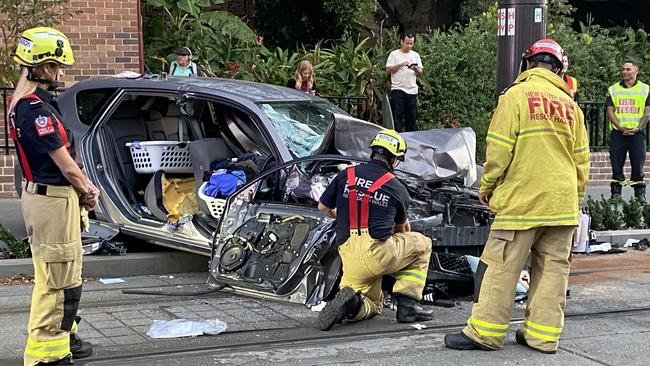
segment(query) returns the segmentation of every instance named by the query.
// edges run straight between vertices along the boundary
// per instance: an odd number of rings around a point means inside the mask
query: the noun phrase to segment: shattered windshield
[[[264,103],[259,106],[269,118],[273,126],[278,133],[293,155],[298,158],[314,155],[323,140],[324,135],[333,119],[333,113],[339,112],[336,107],[328,103],[322,102],[294,102],[288,103],[274,102],[272,103]]]

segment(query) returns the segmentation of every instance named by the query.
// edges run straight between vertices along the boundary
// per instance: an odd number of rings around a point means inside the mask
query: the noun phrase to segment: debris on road
[[[418,324],[411,324],[412,327],[418,330],[422,330],[427,328],[427,326],[426,325],[417,323]]]
[[[158,320],[154,320],[152,325],[147,333],[150,338],[158,339],[188,337],[192,337],[205,334],[210,335],[215,335],[224,332],[227,328],[227,324],[224,322],[217,319],[190,320],[184,319],[174,319],[168,321]]]
[[[311,307],[311,311],[318,312],[322,311],[325,306],[326,306],[327,302],[323,301],[320,302],[320,303]]]
[[[120,278],[100,278],[99,281],[100,282],[103,284],[110,284],[125,283],[126,281]]]

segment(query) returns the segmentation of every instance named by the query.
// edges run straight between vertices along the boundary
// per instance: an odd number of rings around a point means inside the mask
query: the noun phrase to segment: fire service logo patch
[[[51,134],[55,132],[55,131],[51,118],[40,115],[35,119],[35,125],[37,132],[39,136],[43,136]]]

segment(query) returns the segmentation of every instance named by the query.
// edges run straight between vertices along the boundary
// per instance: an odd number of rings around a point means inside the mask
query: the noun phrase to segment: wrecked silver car
[[[334,221],[321,215],[317,208],[318,199],[331,179],[347,165],[365,161],[369,156],[368,143],[380,127],[351,117],[326,100],[284,87],[231,80],[200,78],[162,79],[139,77],[134,79],[102,78],[79,82],[57,98],[59,106],[74,136],[78,159],[102,193],[93,221],[97,236],[112,230],[155,244],[212,256],[209,283],[240,293],[310,304],[332,295],[341,275],[341,264],[334,242]],[[409,189],[412,200],[409,215],[413,229],[432,238],[434,247],[428,279],[428,291],[440,290],[440,284],[455,282],[472,283],[471,269],[459,254],[479,254],[488,236],[491,217],[488,209],[479,203],[476,190],[475,135],[470,128],[404,133],[409,149],[405,161],[396,172]]]

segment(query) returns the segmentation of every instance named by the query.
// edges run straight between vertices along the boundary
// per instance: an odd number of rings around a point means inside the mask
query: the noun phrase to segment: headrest
[[[179,107],[175,104],[174,103],[170,103],[167,110],[166,117],[179,117],[180,115]]]
[[[144,118],[148,121],[155,121],[160,120],[162,119],[162,115],[159,111],[155,110],[146,110],[148,111],[144,111]]]
[[[140,110],[138,104],[132,101],[123,101],[114,113],[111,118],[114,119],[134,119],[140,117]]]

